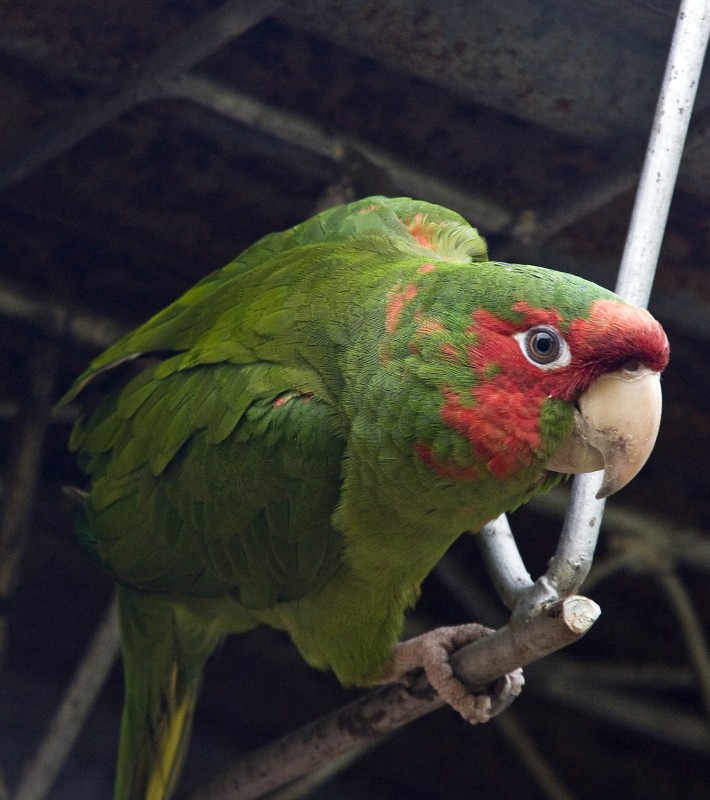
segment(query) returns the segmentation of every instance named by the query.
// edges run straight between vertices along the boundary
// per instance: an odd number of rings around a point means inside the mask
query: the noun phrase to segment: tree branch
[[[653,572],[674,610],[681,627],[682,635],[697,678],[699,693],[703,702],[706,718],[710,721],[710,654],[702,624],[694,608],[691,600],[684,586],[674,568],[670,566],[666,569],[658,569]]]
[[[20,288],[5,280],[0,279],[0,316],[21,321],[54,338],[69,336],[79,344],[92,346],[98,348],[107,348],[129,330],[111,318],[101,317],[89,311],[76,309],[72,310],[58,303],[47,301],[33,297]]]
[[[4,507],[0,520],[0,659],[4,656],[7,636],[7,612],[11,604],[17,582],[19,565],[24,553],[27,529],[31,518],[32,507],[44,455],[44,445],[47,428],[50,421],[58,359],[58,353],[55,345],[37,342],[28,366],[26,398],[16,424],[16,435],[3,498]]]
[[[366,695],[352,703],[284,738],[246,757],[231,769],[204,787],[189,795],[188,800],[252,800],[317,768],[332,759],[372,742],[421,716],[442,706],[442,702],[430,687],[412,690],[393,683]],[[484,639],[466,646],[452,656],[451,663],[458,677],[475,686],[489,685],[501,676],[557,650],[582,637],[601,613],[596,603],[584,597],[574,596],[553,604],[531,619],[514,621]]]
[[[116,659],[119,648],[119,627],[116,603],[114,599],[91,641],[59,708],[54,717],[33,759],[26,764],[13,800],[42,800],[50,789],[63,766],[95,702]]]

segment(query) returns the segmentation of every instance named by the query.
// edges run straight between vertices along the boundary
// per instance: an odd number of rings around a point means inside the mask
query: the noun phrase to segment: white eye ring
[[[569,365],[571,361],[571,354],[568,344],[560,332],[554,327],[547,325],[538,325],[514,335],[526,359],[541,370],[557,369]]]

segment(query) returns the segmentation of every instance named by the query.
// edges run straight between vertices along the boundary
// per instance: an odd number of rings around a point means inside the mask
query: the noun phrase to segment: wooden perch
[[[251,800],[318,768],[340,755],[368,744],[421,716],[442,706],[442,702],[431,688],[412,690],[393,683],[371,693],[248,756],[209,784],[189,795],[187,800]],[[514,620],[488,637],[466,646],[452,656],[451,662],[459,678],[474,686],[489,685],[505,674],[545,656],[581,638],[598,618],[601,609],[591,599],[573,596],[546,607],[536,616],[527,620]]]

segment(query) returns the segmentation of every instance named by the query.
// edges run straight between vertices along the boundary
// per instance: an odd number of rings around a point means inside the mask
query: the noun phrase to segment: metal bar
[[[499,596],[508,609],[513,610],[522,592],[531,589],[534,585],[517,548],[507,517],[503,514],[485,526],[478,535],[480,549],[490,575]]]
[[[604,172],[578,184],[569,196],[557,197],[538,207],[520,212],[514,219],[511,213],[488,198],[467,192],[435,177],[422,175],[421,170],[408,168],[382,152],[375,152],[364,144],[349,140],[354,148],[373,157],[377,163],[400,177],[396,182],[404,191],[434,200],[457,210],[488,233],[506,233],[512,241],[497,250],[497,256],[505,261],[518,244],[540,246],[579,220],[611,202],[637,185],[641,166],[634,153],[620,153]],[[308,119],[266,105],[204,76],[185,73],[158,89],[158,95],[183,99],[209,109],[227,118],[336,161],[342,158],[345,137],[328,134]],[[45,51],[34,40],[4,39],[0,36],[0,52],[8,53],[39,70],[48,77],[57,75],[99,93],[106,84],[106,77],[78,72],[59,62],[50,62]],[[688,154],[708,145],[710,134],[710,112],[706,109],[698,115],[689,131],[685,150]]]
[[[638,186],[642,165],[641,155],[628,148],[614,156],[613,162],[601,172],[577,184],[569,195],[556,196],[540,206],[519,213],[510,230],[513,241],[528,245],[540,246],[567,228]],[[709,146],[710,132],[710,111],[706,108],[697,115],[689,129],[685,149],[686,156]],[[513,244],[509,244],[506,249],[512,249]]]
[[[640,180],[616,287],[616,292],[631,302],[644,306],[648,304],[671,200],[681,160],[697,88],[701,74],[710,31],[710,10],[707,0],[684,0],[681,4]]]
[[[710,8],[708,0],[682,0],[678,15],[632,215],[616,286],[617,294],[638,305],[647,306],[650,296],[672,196],[680,165],[697,88],[701,75],[710,32]],[[574,498],[565,521],[566,534],[561,538],[549,575],[566,592],[576,592],[589,571],[591,560],[585,562],[572,578],[567,571],[570,565],[574,567],[580,554],[593,551],[600,528],[605,502],[596,498],[596,491],[600,483],[599,472],[575,477]]]
[[[39,126],[33,135],[20,141],[18,150],[0,169],[0,190],[21,180],[87,137],[103,125],[155,95],[166,81],[195,65],[262,20],[282,4],[282,0],[229,0],[182,34],[145,58],[135,70],[113,88],[90,95],[79,102],[75,108],[64,117]]]
[[[327,132],[318,124],[303,116],[270,106],[207,77],[193,74],[182,74],[164,86],[165,96],[189,101],[233,121],[285,142],[336,162],[344,161],[349,153],[353,153],[385,171],[399,190],[455,209],[488,233],[503,232],[511,224],[512,215],[498,203],[479,193],[467,191],[424,171],[419,167],[413,168],[361,140],[340,134]]]
[[[685,143],[692,109],[710,33],[710,11],[707,0],[683,0],[679,12],[660,93],[616,287],[617,292],[626,299],[639,305],[646,305],[649,299],[671,199]],[[490,548],[498,546],[495,537],[481,537],[481,543],[494,583],[501,591],[501,598],[507,605],[516,596],[514,616],[528,617],[537,613],[542,605],[577,592],[589,571],[600,528],[605,502],[595,498],[601,483],[601,472],[576,476],[573,486],[573,496],[556,552],[546,573],[531,586],[516,587],[505,561],[512,558],[516,565],[519,558],[512,537],[505,541],[505,552],[498,553]]]

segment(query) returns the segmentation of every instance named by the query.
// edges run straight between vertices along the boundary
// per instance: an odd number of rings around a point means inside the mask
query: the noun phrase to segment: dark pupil
[[[528,339],[528,351],[530,358],[539,363],[546,364],[553,362],[559,356],[560,350],[560,342],[555,332],[547,330],[542,330],[538,329],[530,332]]]
[[[550,334],[541,332],[536,334],[533,339],[533,346],[537,353],[544,356],[549,354],[552,350],[554,346],[554,342]]]

